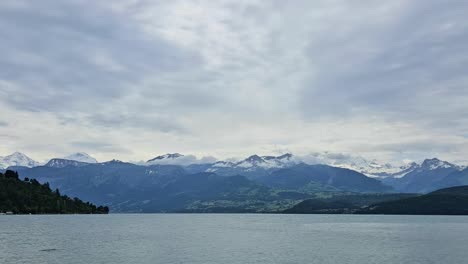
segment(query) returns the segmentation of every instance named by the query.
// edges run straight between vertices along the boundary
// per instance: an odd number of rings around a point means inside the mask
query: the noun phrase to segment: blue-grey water
[[[61,263],[123,263],[127,264],[150,263],[174,264],[179,263],[201,264],[218,263],[222,264],[271,263],[315,263],[319,264],[336,263],[396,263],[400,264],[435,263],[451,264],[468,263],[468,217],[456,216],[376,216],[354,215],[286,215],[220,214],[113,214],[103,215],[0,216],[0,264],[30,263]]]

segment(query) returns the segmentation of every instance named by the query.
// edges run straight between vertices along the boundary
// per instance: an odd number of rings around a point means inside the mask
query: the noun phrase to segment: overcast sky
[[[386,161],[416,160],[434,156],[454,162],[468,161],[468,2],[464,0],[424,0],[360,1],[337,0],[297,1],[229,1],[47,0],[1,0],[0,8],[0,155],[21,151],[38,160],[84,151],[100,159],[143,160],[166,152],[178,152],[219,158],[290,152],[300,155],[324,151],[353,154]]]

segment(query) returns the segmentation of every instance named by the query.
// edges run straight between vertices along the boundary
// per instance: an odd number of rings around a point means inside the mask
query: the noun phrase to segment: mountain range
[[[79,162],[86,163],[98,163],[97,160],[86,153],[82,152],[79,152],[71,154],[62,158],[54,158],[45,163],[40,162],[36,161],[24,154],[19,152],[15,152],[11,154],[6,156],[0,156],[0,169],[7,169],[8,167],[15,166],[29,167],[29,168],[43,165],[49,163],[54,160],[66,160]]]
[[[468,184],[468,169],[436,158],[425,160],[421,163],[410,163],[397,169],[393,167],[385,173],[379,167],[379,175],[369,175],[370,167],[365,167],[365,172],[351,169],[357,162],[346,165],[342,162],[334,165],[309,163],[288,153],[277,156],[265,156],[253,155],[241,160],[217,161],[205,163],[198,160],[194,163],[183,163],[193,159],[178,153],[159,155],[144,162],[132,163],[115,160],[101,163],[85,153],[79,153],[60,158],[51,159],[46,163],[40,164],[20,153],[15,153],[2,161],[8,168],[19,172],[22,177],[34,178],[43,183],[48,182],[52,188],[58,188],[67,195],[76,196],[94,203],[108,205],[114,212],[242,212],[282,211],[306,199],[348,194],[377,193],[426,193],[441,188]],[[359,158],[361,169],[365,163]]]
[[[368,160],[361,157],[344,154],[324,152],[322,153],[313,153],[303,156],[295,156],[289,153],[278,156],[265,156],[253,155],[241,160],[220,160],[210,157],[199,159],[192,155],[185,155],[178,153],[169,153],[157,156],[146,161],[136,162],[130,162],[139,165],[153,165],[157,164],[172,165],[178,165],[195,168],[200,167],[206,168],[210,171],[222,174],[224,170],[239,169],[244,171],[262,169],[266,170],[271,169],[282,168],[301,163],[312,165],[320,164],[349,169],[359,172],[373,178],[383,179],[386,178],[400,178],[422,166],[422,163],[410,162],[400,165],[395,165],[388,163],[381,163],[375,160]],[[39,162],[32,159],[23,153],[16,152],[12,154],[4,157],[0,156],[0,169],[5,169],[11,166],[17,166],[32,167],[44,165],[54,159],[68,160],[86,163],[98,163],[98,161],[87,153],[81,152],[74,153],[67,156],[54,158],[44,162]],[[446,162],[445,166],[453,167],[461,171],[464,167]]]

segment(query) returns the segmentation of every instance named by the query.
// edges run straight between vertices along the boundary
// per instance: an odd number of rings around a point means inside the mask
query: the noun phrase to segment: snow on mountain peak
[[[212,166],[213,167],[221,168],[225,168],[234,167],[235,165],[235,163],[227,161],[219,161],[215,162]]]
[[[97,160],[86,153],[82,152],[78,152],[73,154],[72,154],[65,157],[63,159],[75,161],[87,163],[98,163],[98,161]]]
[[[234,166],[244,168],[248,168],[259,167],[267,169],[272,168],[282,168],[296,163],[296,162],[292,160],[292,154],[288,153],[280,156],[263,156],[253,155],[235,164],[234,165]]]
[[[294,157],[293,156],[291,153],[288,153],[284,154],[275,158],[282,160],[286,159],[289,160]]]
[[[431,158],[433,159],[428,159],[424,160],[420,167],[423,169],[432,170],[444,168],[457,168],[457,166],[448,162],[440,160],[436,158]]]
[[[55,168],[64,168],[70,166],[78,167],[87,165],[90,163],[80,162],[80,161],[64,159],[63,159],[56,158],[52,159],[43,166]]]
[[[24,154],[19,152],[15,152],[11,154],[4,157],[0,157],[0,168],[4,168],[5,169],[11,166],[16,166],[33,167],[38,166],[41,164],[40,163],[30,158]]]
[[[179,153],[169,153],[167,154],[161,155],[151,159],[146,162],[150,163],[156,161],[158,161],[170,159],[175,159],[185,156]]]
[[[244,160],[244,161],[252,163],[261,163],[265,162],[264,158],[261,157],[255,154],[255,155],[250,156]]]
[[[211,156],[203,156],[200,158],[194,155],[188,154],[190,155],[183,155],[179,153],[171,153],[173,154],[168,153],[168,154],[158,156],[154,158],[142,163],[144,165],[176,165],[185,166],[197,164],[211,164],[216,163],[217,159]]]

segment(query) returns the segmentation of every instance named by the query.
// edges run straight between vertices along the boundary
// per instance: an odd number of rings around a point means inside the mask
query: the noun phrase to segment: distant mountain
[[[24,154],[19,152],[15,152],[12,154],[4,157],[0,157],[0,169],[5,169],[11,166],[16,166],[33,167],[38,166],[41,164],[40,163],[30,158]]]
[[[268,186],[285,189],[289,189],[309,191],[325,190],[334,191],[368,192],[388,192],[392,190],[392,188],[383,184],[379,181],[368,177],[355,171],[347,169],[333,167],[325,165],[312,165],[300,164],[289,168],[280,169],[273,172],[269,176],[258,179],[260,182]]]
[[[183,157],[184,155],[177,153],[171,153],[173,154],[168,153],[168,154],[158,156],[151,159],[146,162],[148,163],[157,162],[165,160],[172,160]]]
[[[278,156],[263,156],[253,155],[249,157],[242,161],[235,163],[234,166],[240,168],[254,168],[258,167],[266,169],[277,168],[282,168],[294,165],[297,163],[293,158],[293,155],[289,153]]]
[[[101,206],[97,207],[92,204],[83,202],[77,198],[73,199],[69,197],[61,195],[58,190],[52,191],[47,183],[41,185],[37,180],[28,178],[24,180],[19,179],[18,173],[8,170],[4,173],[0,173],[0,213],[12,212],[18,214],[75,214],[80,213],[84,214],[97,213],[108,213],[109,209]]]
[[[404,171],[408,169],[413,164],[406,164],[397,166],[389,163],[383,163],[376,160],[368,160],[360,156],[352,155],[348,154],[324,152],[315,152],[298,158],[303,162],[307,164],[312,165],[320,164],[349,169],[359,172],[373,178],[385,178],[390,176],[394,176],[404,174]]]
[[[156,164],[167,164],[180,165],[190,167],[190,170],[196,172],[214,172],[221,175],[227,176],[231,176],[239,174],[245,175],[260,174],[263,172],[274,169],[282,168],[294,165],[298,163],[291,153],[278,156],[264,156],[252,155],[243,160],[234,162],[232,161],[214,161],[211,159],[203,159],[199,160],[194,156],[187,156],[177,153],[172,153],[158,156],[147,161],[146,162],[147,165]]]
[[[211,172],[193,172],[197,169],[207,169],[200,164],[200,168],[196,168],[173,165],[138,165],[115,160],[103,163],[89,164],[57,159],[53,160],[46,165],[32,168],[20,167],[15,168],[24,177],[35,178],[42,182],[48,182],[52,188],[58,188],[70,196],[77,196],[95,203],[109,205],[113,211],[128,212],[277,212],[290,207],[301,200],[314,197],[316,192],[338,193],[343,192],[371,192],[386,191],[390,189],[379,182],[354,171],[322,165],[311,166],[303,164],[293,165],[280,169],[267,169],[257,166],[259,162],[288,159],[280,156],[280,158],[263,158],[259,159],[255,157],[234,163],[232,165],[251,162],[253,166],[240,167],[242,172],[256,173],[258,168],[262,173],[251,179],[238,175],[221,175]],[[305,180],[297,181],[304,176]],[[303,174],[301,168],[306,168]],[[299,174],[294,175],[291,171]]]
[[[363,209],[358,213],[369,214],[400,214],[423,215],[468,215],[468,186],[459,186],[438,190],[421,196],[392,201],[384,202],[375,204],[365,209]]]
[[[441,180],[440,181],[436,183],[436,185],[441,187],[442,188],[458,186],[464,185],[468,185],[468,168],[463,168],[465,169],[455,171],[449,174]]]
[[[70,196],[76,196],[96,203],[108,205],[114,212],[267,212],[284,210],[301,199],[311,198],[313,195],[293,192],[284,192],[267,187],[241,176],[220,176],[216,174],[203,172],[192,174],[187,172],[182,166],[168,165],[159,165],[143,166],[114,160],[107,162],[80,166],[52,167],[42,166],[31,168],[21,167],[17,168],[22,177],[36,178],[41,182],[48,182],[52,188],[58,188]]]
[[[135,164],[116,160],[100,163],[89,163],[64,159],[53,159],[43,166],[30,167],[18,166],[11,167],[24,177],[35,178],[42,183],[49,182],[51,187],[58,188],[68,195],[80,197],[94,203],[109,205],[114,211],[131,212],[167,212],[171,211],[188,212],[232,212],[236,211],[273,212],[288,208],[305,199],[317,196],[328,196],[346,193],[369,193],[402,192],[427,192],[440,188],[468,183],[468,170],[461,171],[458,166],[435,159],[426,160],[421,164],[409,164],[403,168],[404,173],[392,175],[382,179],[371,178],[359,172],[353,170],[325,165],[309,165],[290,154],[275,156],[266,156],[252,155],[239,161],[218,161],[198,159],[193,156],[174,153],[159,156],[139,164]],[[220,185],[212,185],[213,181],[233,188],[220,194],[217,189],[224,188]],[[213,187],[203,189],[205,184]],[[246,183],[241,186],[236,183]]]
[[[79,152],[72,154],[62,158],[68,160],[76,161],[86,163],[98,163],[98,161],[97,160],[86,153],[82,152]]]
[[[387,177],[381,181],[393,187],[398,191],[412,193],[423,193],[432,191],[444,187],[444,178],[453,173],[461,171],[461,167],[458,166],[445,161],[442,161],[436,158],[424,160],[422,164],[413,166],[401,177]]]
[[[47,163],[44,165],[45,167],[62,168],[69,166],[75,166],[75,167],[88,165],[90,163],[75,161],[77,160],[59,159],[55,158],[57,159],[52,159]]]
[[[250,179],[257,179],[269,175],[272,171],[293,166],[300,163],[289,153],[278,156],[264,156],[252,155],[243,160],[235,162],[227,161],[219,161],[213,164],[204,170],[207,172],[213,172],[225,176],[241,175],[245,176]]]

